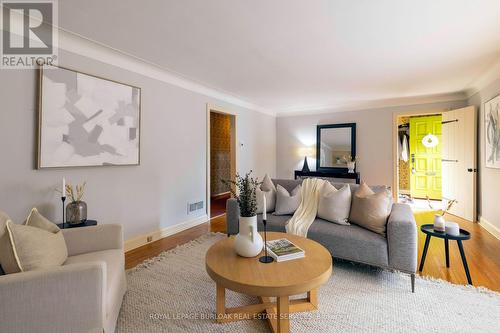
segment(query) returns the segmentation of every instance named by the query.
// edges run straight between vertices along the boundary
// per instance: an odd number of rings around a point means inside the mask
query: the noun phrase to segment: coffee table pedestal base
[[[318,309],[317,289],[309,291],[306,298],[289,300],[289,296],[276,297],[275,301],[270,297],[259,297],[260,303],[238,307],[228,308],[225,307],[225,288],[217,283],[216,301],[217,323],[224,323],[243,320],[258,319],[267,319],[269,323],[273,333],[286,333],[290,332],[289,313],[313,311]]]

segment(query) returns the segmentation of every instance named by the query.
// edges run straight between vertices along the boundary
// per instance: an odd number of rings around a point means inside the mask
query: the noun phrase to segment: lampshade
[[[305,157],[315,157],[316,153],[315,147],[313,146],[302,146],[297,149],[297,155],[301,157],[307,156]]]

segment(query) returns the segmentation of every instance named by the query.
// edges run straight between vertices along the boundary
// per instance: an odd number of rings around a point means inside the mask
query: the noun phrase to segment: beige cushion
[[[256,191],[257,207],[257,213],[259,214],[263,212],[263,197],[266,197],[266,212],[272,212],[275,210],[276,198],[276,188],[268,175],[266,174],[260,187],[257,187]]]
[[[40,214],[36,208],[33,208],[30,213],[24,224],[28,226],[30,226],[34,227],[48,231],[52,233],[56,233],[60,230],[57,225],[47,219],[42,215]]]
[[[338,190],[329,182],[325,182],[320,191],[319,197],[318,214],[317,214],[319,218],[338,224],[345,225],[351,225],[348,221],[351,207],[351,195],[350,186],[346,184],[342,188]]]
[[[67,247],[62,232],[56,225],[45,218],[38,212],[36,208],[33,208],[24,225],[18,225],[9,220],[6,224],[6,233],[9,242],[5,243],[5,233],[1,240],[1,248],[11,255],[2,256],[2,265],[6,274],[47,268],[62,265],[67,257]],[[14,258],[12,262],[12,254]]]
[[[5,273],[14,273],[19,272],[11,245],[10,239],[6,227],[6,222],[10,220],[9,216],[4,212],[0,210],[0,264],[2,268]]]
[[[352,203],[349,221],[360,226],[377,233],[385,236],[387,220],[390,214],[390,209],[392,200],[389,191],[383,191],[375,193],[363,182],[355,193],[352,198]]]
[[[274,215],[290,215],[294,213],[297,209],[301,202],[301,184],[294,188],[290,194],[285,188],[278,184],[276,192],[276,203]]]
[[[5,225],[8,220],[10,220],[10,217],[4,212],[0,210],[0,237],[3,236],[3,235],[5,231]]]

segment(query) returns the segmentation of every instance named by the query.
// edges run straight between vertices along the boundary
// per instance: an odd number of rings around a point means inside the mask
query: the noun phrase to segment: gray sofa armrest
[[[417,251],[418,237],[416,223],[410,205],[397,203],[392,205],[392,211],[387,224],[387,234],[389,258],[389,266],[394,269],[409,273],[415,273],[417,266]]]
[[[235,198],[231,198],[227,200],[226,205],[226,224],[227,234],[230,235],[238,234],[239,230],[239,217],[240,213],[239,206],[236,199]]]
[[[100,225],[81,228],[63,229],[63,233],[66,243],[68,251],[68,256],[72,256],[80,254],[98,251],[114,249],[123,249],[123,235],[122,226],[118,224],[103,224],[105,225]]]
[[[53,269],[24,272],[0,276],[0,298],[2,302],[0,313],[0,332],[102,332],[106,311],[105,303],[106,277],[106,264],[102,262],[94,262],[61,266]]]

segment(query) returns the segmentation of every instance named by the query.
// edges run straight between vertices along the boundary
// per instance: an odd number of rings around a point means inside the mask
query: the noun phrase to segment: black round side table
[[[97,221],[95,220],[86,220],[85,222],[78,224],[69,224],[68,222],[56,224],[61,229],[78,228],[82,227],[93,226],[97,225]]]
[[[419,269],[420,273],[423,269],[426,256],[431,237],[436,237],[441,238],[445,240],[446,267],[450,268],[449,259],[449,247],[448,240],[456,240],[457,242],[465,272],[467,277],[468,283],[472,285],[472,282],[466,258],[462,243],[462,240],[467,240],[471,238],[471,236],[469,232],[461,228],[459,235],[455,236],[448,234],[444,232],[434,230],[433,224],[426,224],[421,226],[421,231],[426,234],[426,238],[422,256],[420,265]]]

